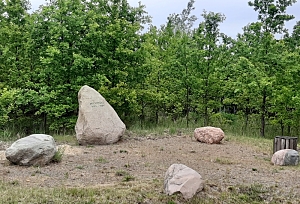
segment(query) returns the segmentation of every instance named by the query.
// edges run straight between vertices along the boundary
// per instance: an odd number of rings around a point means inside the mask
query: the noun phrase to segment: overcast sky
[[[222,32],[232,37],[236,37],[237,33],[242,33],[242,28],[249,23],[257,21],[257,12],[253,11],[253,7],[248,6],[248,0],[196,0],[194,5],[196,9],[192,12],[198,19],[197,24],[202,20],[201,15],[203,12],[203,10],[221,13],[226,16],[226,20],[221,24],[220,28]],[[186,7],[189,0],[141,0],[142,4],[146,6],[146,10],[151,17],[152,15],[152,24],[159,27],[161,25],[166,23],[169,14],[176,13],[180,13]],[[300,1],[288,8],[287,13],[295,16],[295,20],[286,23],[286,27],[291,31],[296,22],[296,21],[300,21]],[[45,0],[31,0],[32,9],[35,10],[42,4],[46,2]],[[132,6],[137,6],[139,1],[139,0],[128,0],[129,4]]]

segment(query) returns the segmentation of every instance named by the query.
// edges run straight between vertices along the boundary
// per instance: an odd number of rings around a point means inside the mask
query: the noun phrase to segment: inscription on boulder
[[[102,95],[92,88],[88,86],[83,86],[78,93],[79,111],[77,122],[75,127],[76,135],[79,144],[83,145],[92,144],[96,145],[111,144],[117,142],[122,136],[126,128],[124,123],[121,120],[115,111]]]
[[[98,102],[92,102],[90,103],[91,107],[95,108],[99,107],[103,107],[104,106],[104,102],[100,101]]]

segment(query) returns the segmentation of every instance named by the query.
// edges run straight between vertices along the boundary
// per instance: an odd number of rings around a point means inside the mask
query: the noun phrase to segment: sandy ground
[[[138,181],[144,181],[156,179],[163,180],[166,171],[171,164],[180,163],[185,165],[199,172],[205,181],[206,188],[208,188],[212,191],[222,191],[228,187],[240,184],[263,184],[285,192],[299,197],[300,193],[300,167],[283,167],[275,166],[270,163],[271,155],[261,151],[257,148],[229,141],[224,141],[220,144],[210,145],[198,142],[190,137],[179,136],[156,139],[143,138],[125,139],[113,145],[105,146],[76,146],[64,145],[65,149],[64,156],[61,163],[55,163],[42,167],[28,167],[11,165],[5,158],[5,145],[2,144],[0,154],[0,176],[3,181],[12,182],[17,180],[21,184],[25,186],[48,187],[59,187],[63,186],[72,187],[81,187],[113,185],[121,181],[124,177],[116,176],[117,172],[126,171]]]

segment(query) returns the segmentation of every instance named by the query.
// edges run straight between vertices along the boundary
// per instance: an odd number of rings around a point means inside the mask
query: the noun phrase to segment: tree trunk
[[[249,112],[248,114],[247,110],[246,108],[245,116],[245,120],[244,129],[243,133],[246,133],[248,128],[249,118]]]
[[[142,107],[141,111],[140,120],[141,128],[143,128],[145,119],[144,107],[144,103],[143,99],[141,103]]]
[[[186,126],[188,129],[189,125],[189,88],[187,84],[186,89],[186,108],[185,106],[186,112]]]
[[[287,131],[288,136],[291,136],[291,126],[289,125],[288,124]]]
[[[157,107],[155,114],[155,120],[157,126],[158,124],[159,118],[158,109]]]
[[[205,91],[204,89],[205,93],[203,98],[204,112],[204,126],[208,126],[209,121],[208,108],[207,104],[208,102],[208,77],[206,78],[205,87]]]
[[[260,133],[263,138],[265,135],[265,124],[266,108],[266,99],[267,97],[266,92],[264,89],[263,94],[261,110],[261,129]]]
[[[281,132],[282,137],[284,134],[284,125],[282,119],[280,122]]]
[[[46,134],[48,134],[47,121],[47,114],[45,113],[43,113],[43,118],[44,132]]]
[[[157,104],[156,107],[155,118],[156,116],[155,121],[157,126],[158,125],[159,117],[159,113],[158,115],[159,109],[159,104]],[[160,87],[160,72],[158,72],[157,79],[157,86],[158,84],[156,91],[157,96],[159,94],[159,90],[158,87]],[[164,112],[165,114],[165,111]]]
[[[205,104],[204,117],[204,126],[208,126],[209,117],[208,114],[208,108]]]

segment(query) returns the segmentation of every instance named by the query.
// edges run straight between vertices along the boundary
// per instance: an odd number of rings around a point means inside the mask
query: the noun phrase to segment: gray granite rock
[[[13,163],[19,165],[31,166],[32,165],[42,166],[48,164],[52,159],[56,152],[57,151],[55,142],[52,136],[43,134],[34,134],[20,139],[13,143],[10,147],[6,149],[5,155],[8,160]]]
[[[200,174],[194,170],[182,164],[172,164],[168,169],[165,175],[164,184],[164,188],[165,192],[167,195],[171,195],[177,192],[181,193],[185,199],[189,199],[193,197],[195,194],[203,189],[203,182],[202,178]]]

